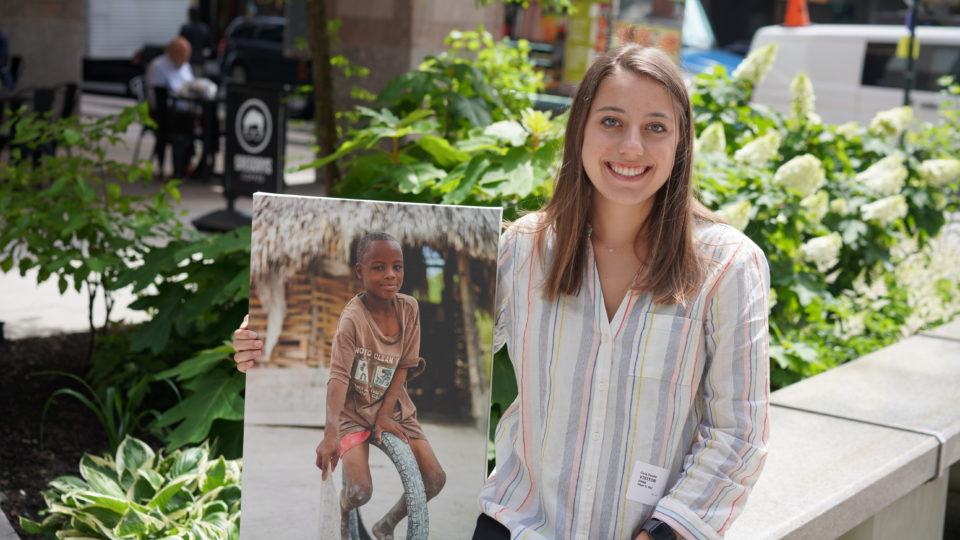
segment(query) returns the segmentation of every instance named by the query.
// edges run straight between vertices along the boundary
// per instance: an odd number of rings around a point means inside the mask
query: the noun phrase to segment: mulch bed
[[[87,333],[79,333],[40,338],[31,338],[0,343],[0,506],[21,538],[37,538],[23,533],[19,526],[19,515],[40,521],[38,512],[46,506],[39,492],[47,488],[47,482],[61,475],[78,475],[78,462],[85,452],[104,454],[108,447],[107,438],[94,415],[73,399],[61,396],[50,408],[44,422],[43,441],[41,446],[41,416],[46,399],[58,388],[74,385],[64,377],[30,375],[38,371],[59,370],[83,376],[90,366],[86,363]]]

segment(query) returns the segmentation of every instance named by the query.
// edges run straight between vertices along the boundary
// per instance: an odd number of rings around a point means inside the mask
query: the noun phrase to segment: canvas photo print
[[[250,285],[249,329],[257,331],[265,346],[262,361],[247,374],[241,538],[266,538],[281,530],[286,538],[469,538],[478,510],[477,497],[485,477],[497,250],[501,211],[494,209],[258,194],[254,195]]]

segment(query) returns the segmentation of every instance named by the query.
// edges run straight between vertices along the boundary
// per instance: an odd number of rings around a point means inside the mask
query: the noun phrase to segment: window
[[[903,88],[905,83],[907,60],[896,56],[897,43],[868,43],[861,79],[862,85],[880,87]],[[939,92],[937,79],[945,74],[960,77],[960,45],[926,45],[921,42],[919,57],[915,61],[915,74],[914,89]]]
[[[235,28],[230,37],[234,39],[254,39],[254,34],[255,28],[251,25],[247,24],[243,24]]]
[[[283,43],[283,36],[284,26],[279,25],[262,26],[259,32],[259,38],[262,40],[277,43]]]

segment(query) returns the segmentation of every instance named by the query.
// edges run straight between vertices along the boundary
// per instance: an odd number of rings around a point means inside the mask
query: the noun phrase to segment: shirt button
[[[600,436],[599,433],[595,432],[591,435],[592,440],[596,441],[599,440]]]

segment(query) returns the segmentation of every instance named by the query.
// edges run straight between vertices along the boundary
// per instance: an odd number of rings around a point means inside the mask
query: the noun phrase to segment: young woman
[[[529,214],[510,226],[501,239],[498,273],[495,349],[507,345],[518,382],[518,398],[504,413],[496,433],[496,470],[483,487],[474,538],[564,539],[569,538],[721,538],[742,509],[763,465],[768,431],[768,266],[761,250],[737,230],[719,222],[694,199],[691,176],[694,133],[690,100],[674,62],[659,50],[628,45],[598,58],[587,71],[573,102],[566,131],[563,159],[552,199],[540,212]],[[258,352],[235,338],[241,370]]]

